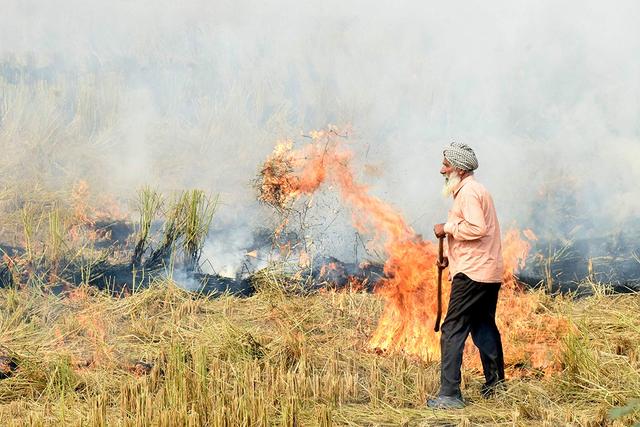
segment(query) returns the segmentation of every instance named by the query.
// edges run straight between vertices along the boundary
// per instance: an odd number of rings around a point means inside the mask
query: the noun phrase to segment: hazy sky
[[[640,3],[634,0],[610,2],[580,1],[351,2],[235,1],[90,1],[1,0],[0,28],[1,146],[14,151],[13,168],[42,154],[39,171],[50,170],[50,178],[90,176],[107,190],[126,195],[145,183],[164,188],[198,187],[221,194],[226,203],[220,214],[255,223],[251,182],[261,163],[278,140],[332,124],[353,126],[358,169],[369,163],[382,173],[374,175],[360,174],[374,192],[400,209],[421,233],[429,233],[433,223],[445,218],[449,202],[440,197],[441,178],[439,172],[442,146],[455,139],[475,148],[481,165],[476,176],[492,191],[504,227],[514,222],[541,232],[559,227],[553,205],[575,195],[571,211],[584,227],[610,231],[640,214],[640,44]],[[46,154],[48,146],[57,146],[55,154]],[[547,200],[542,209],[535,200]],[[42,141],[36,151],[32,141]]]

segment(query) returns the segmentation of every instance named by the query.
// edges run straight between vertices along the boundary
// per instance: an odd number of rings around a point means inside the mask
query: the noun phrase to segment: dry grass
[[[73,206],[73,194],[57,189],[73,187],[80,179],[88,179],[89,187],[102,189],[105,183],[121,190],[131,188],[130,172],[112,153],[126,152],[131,140],[121,137],[121,118],[136,109],[136,99],[128,99],[120,77],[98,77],[78,84],[11,84],[1,80],[0,141],[4,156],[0,175],[6,188],[0,188],[1,241],[26,249],[25,262],[14,267],[17,279],[32,271],[24,289],[0,289],[0,354],[16,361],[18,368],[10,378],[0,379],[0,425],[190,426],[275,425],[626,425],[640,420],[640,408],[632,402],[640,397],[640,297],[599,295],[578,301],[540,297],[541,309],[561,313],[575,322],[575,332],[565,338],[562,356],[562,371],[552,376],[510,380],[507,392],[486,402],[479,397],[480,372],[465,369],[463,392],[471,404],[463,411],[435,412],[424,408],[425,399],[438,390],[438,367],[404,355],[378,355],[367,351],[367,343],[383,306],[377,296],[331,292],[302,297],[279,268],[262,271],[253,298],[198,299],[167,281],[119,300],[85,287],[63,297],[39,291],[51,274],[58,259],[87,257],[88,247],[81,237],[72,244],[66,238],[86,213],[80,207],[105,205],[92,199]],[[202,98],[202,112],[191,126],[179,118],[165,126],[158,122],[148,123],[149,137],[156,149],[148,160],[151,179],[169,189],[186,187],[196,180],[205,188],[228,188],[216,179],[237,174],[238,164],[250,164],[255,153],[236,151],[237,140],[269,141],[268,151],[272,135],[260,115],[235,110],[246,103],[241,90],[213,103]],[[283,209],[296,183],[278,179],[293,167],[285,157],[261,172],[270,184],[261,190],[266,202]],[[139,237],[145,236],[159,201],[147,196]],[[299,125],[287,124],[288,110],[277,110],[269,120],[278,131],[298,129]],[[607,420],[611,408],[628,404],[622,419]],[[218,163],[216,173],[207,173],[214,158],[232,158],[238,161]],[[192,222],[196,244],[203,224]],[[197,212],[202,198],[192,197],[192,212]],[[176,144],[175,134],[186,135]]]
[[[3,425],[194,425],[540,425],[625,425],[640,417],[634,406],[624,419],[608,421],[608,410],[640,397],[640,296],[599,294],[579,301],[541,298],[547,308],[562,311],[576,324],[576,332],[566,338],[563,354],[563,371],[548,378],[511,379],[507,392],[488,401],[479,397],[480,372],[465,369],[463,391],[471,404],[463,411],[433,412],[422,405],[427,397],[438,389],[438,366],[401,355],[377,355],[367,351],[365,346],[381,309],[381,302],[373,295],[328,292],[311,296],[294,296],[281,291],[284,278],[273,275],[262,276],[258,294],[250,298],[196,299],[167,281],[123,299],[115,299],[83,287],[62,298],[31,290],[0,289],[0,340],[6,353],[18,362],[19,368],[11,378],[0,380],[0,419]],[[145,374],[141,361],[154,366]]]

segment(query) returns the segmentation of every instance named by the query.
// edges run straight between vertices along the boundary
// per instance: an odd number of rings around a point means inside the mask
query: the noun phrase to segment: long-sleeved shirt
[[[483,185],[477,182],[471,174],[462,180],[453,193],[454,200],[452,208],[449,212],[444,230],[447,235],[449,266],[450,276],[454,277],[457,273],[463,273],[474,281],[486,283],[497,283],[502,281],[503,273],[503,265],[500,229],[492,197]]]

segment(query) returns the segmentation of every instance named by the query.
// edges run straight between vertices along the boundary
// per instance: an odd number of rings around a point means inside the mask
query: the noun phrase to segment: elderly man
[[[438,238],[448,237],[448,254],[438,268],[448,267],[452,281],[450,299],[446,316],[441,328],[441,387],[438,397],[428,400],[427,405],[432,408],[450,409],[465,407],[461,392],[461,368],[464,345],[469,333],[479,350],[486,381],[481,390],[483,397],[489,397],[504,380],[504,365],[501,338],[495,322],[496,306],[503,273],[500,230],[492,197],[483,185],[475,180],[473,171],[479,166],[474,152],[468,145],[453,142],[443,150],[444,158],[441,173],[445,179],[443,192],[447,197],[453,195],[453,206],[448,215],[447,223],[434,225],[434,232]]]

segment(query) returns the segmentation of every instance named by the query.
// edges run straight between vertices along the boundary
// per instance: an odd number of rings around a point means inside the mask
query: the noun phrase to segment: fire
[[[369,194],[367,187],[355,180],[350,165],[352,154],[345,146],[336,128],[311,133],[312,142],[299,150],[293,150],[291,142],[279,144],[261,171],[263,177],[260,189],[260,199],[281,208],[302,194],[311,194],[324,183],[337,186],[343,199],[351,206],[353,223],[360,232],[373,234],[375,244],[381,245],[389,256],[384,267],[386,278],[378,285],[376,292],[384,298],[386,303],[376,330],[371,338],[370,347],[386,351],[400,350],[431,360],[438,350],[438,339],[433,330],[436,308],[435,292],[437,271],[435,264],[437,250],[433,243],[424,240],[416,234],[398,211],[378,198]]]
[[[73,205],[74,217],[79,223],[92,223],[90,218],[91,214],[88,202],[89,194],[89,187],[87,181],[81,180],[74,184],[71,196]]]
[[[385,273],[389,276],[376,291],[385,298],[385,307],[369,343],[371,348],[387,351],[401,351],[418,356],[425,360],[433,360],[439,351],[439,339],[433,329],[436,313],[436,284],[437,270],[435,266],[436,252],[433,244],[416,237],[412,240],[392,242],[386,246],[390,256],[385,265]]]
[[[525,292],[516,280],[515,273],[524,267],[531,245],[530,241],[538,239],[531,230],[526,229],[522,233],[528,241],[523,239],[518,229],[510,229],[504,235],[502,240],[504,265],[503,285],[500,292],[496,316],[496,322],[501,332],[507,370],[511,376],[517,376],[527,372],[517,366],[549,374],[561,368],[557,356],[560,351],[561,338],[569,329],[568,319],[550,313],[539,312],[540,302],[539,294]],[[481,364],[478,351],[471,342],[467,342],[466,349],[465,366],[479,368]]]
[[[100,209],[96,208],[90,203],[91,191],[88,183],[83,180],[79,180],[74,184],[71,195],[74,217],[76,222],[90,225],[94,225],[97,220],[124,220],[128,216],[123,211],[120,206],[111,195],[107,194],[100,195],[95,202],[95,206],[100,206]]]
[[[101,195],[91,204],[91,192],[88,182],[81,180],[74,184],[71,195],[73,213],[68,231],[69,236],[72,242],[82,243],[83,242],[95,242],[108,237],[102,232],[95,229],[95,226],[98,221],[105,220],[111,221],[118,220],[125,220],[127,216],[120,207],[118,203],[109,195]],[[100,206],[99,210],[92,206]]]
[[[93,350],[90,358],[92,365],[105,364],[110,362],[112,356],[110,348],[106,344],[106,339],[107,335],[106,330],[105,321],[103,317],[90,312],[85,311],[77,314],[77,320],[80,327],[86,336],[89,346]]]
[[[520,232],[516,229],[511,229],[506,232],[502,239],[502,251],[504,267],[502,292],[520,290],[514,275],[517,270],[525,267],[526,258],[531,248],[531,244],[520,237]]]
[[[437,271],[436,265],[437,247],[432,242],[423,240],[393,207],[369,193],[368,188],[355,180],[351,167],[352,154],[337,129],[331,127],[326,130],[311,133],[311,143],[294,150],[292,142],[281,143],[267,160],[261,172],[259,199],[280,209],[285,209],[300,196],[313,194],[323,183],[337,187],[343,200],[351,207],[353,223],[357,231],[374,235],[374,244],[382,247],[388,256],[384,266],[385,277],[376,288],[376,293],[384,298],[385,306],[369,342],[369,348],[379,351],[401,351],[429,361],[439,358],[439,335],[433,331],[436,313]],[[545,367],[550,364],[548,344],[556,337],[546,329],[545,324],[561,332],[560,322],[553,322],[538,315],[534,333],[527,329],[538,302],[535,297],[522,291],[514,278],[514,272],[523,266],[531,245],[520,237],[520,231],[510,229],[503,239],[503,254],[505,263],[504,284],[497,315],[500,329],[534,336],[521,350],[511,351],[510,347],[516,341],[509,336],[503,338],[506,355],[516,354],[520,357],[527,357],[530,364]],[[445,281],[443,300],[446,305],[450,285]],[[531,240],[535,235],[529,230],[524,234]],[[479,359],[472,359],[473,366],[480,366]],[[446,270],[443,279],[447,277]]]
[[[294,161],[291,153],[292,145],[292,141],[285,141],[277,144],[273,152],[261,170],[260,193],[258,199],[278,209],[283,209],[293,197],[296,191],[295,175],[293,177],[293,165]]]

